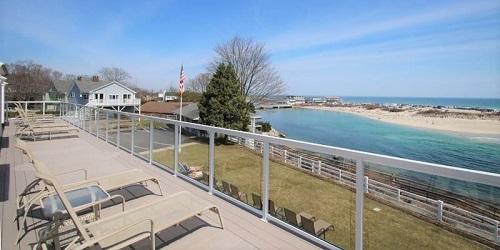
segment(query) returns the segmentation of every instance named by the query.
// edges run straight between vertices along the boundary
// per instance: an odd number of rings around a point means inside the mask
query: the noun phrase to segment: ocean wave
[[[500,138],[498,137],[471,137],[469,138],[477,142],[489,143],[500,144]]]

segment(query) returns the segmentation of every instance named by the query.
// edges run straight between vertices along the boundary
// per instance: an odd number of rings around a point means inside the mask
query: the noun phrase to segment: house
[[[180,112],[180,102],[156,102],[152,101],[141,105],[141,114],[144,114],[178,120]],[[187,102],[183,102],[182,109],[183,107],[182,114],[182,120],[190,122],[199,122],[199,113],[197,103]]]
[[[321,104],[326,103],[326,98],[322,97],[307,97],[309,98],[305,98],[305,102],[307,103],[316,104]]]
[[[179,120],[180,110],[180,102],[149,102],[141,105],[141,114],[144,114],[172,119]],[[182,107],[182,121],[185,121],[195,123],[199,123],[199,112],[197,103],[189,102],[183,102]],[[192,128],[182,127],[183,134],[188,135],[192,135],[201,136],[201,131]]]
[[[55,80],[50,83],[45,99],[48,100],[53,100],[69,102],[94,107],[99,107],[117,110],[120,111],[127,111],[132,112],[139,111],[140,103],[140,99],[136,98],[136,92],[118,81],[100,81],[98,76],[94,76],[90,79],[86,79],[82,77],[79,77],[75,80]]]
[[[296,96],[290,95],[286,97],[287,99],[287,103],[290,104],[301,104],[305,103],[305,97],[303,96]]]

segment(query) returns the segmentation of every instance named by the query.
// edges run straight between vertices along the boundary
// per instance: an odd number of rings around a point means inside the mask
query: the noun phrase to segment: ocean
[[[413,97],[377,97],[355,96],[343,96],[341,98],[343,102],[348,103],[367,103],[390,104],[410,104],[432,106],[461,107],[472,108],[500,109],[500,99],[496,98],[435,98]]]
[[[285,134],[287,138],[346,148],[416,160],[496,173],[500,173],[500,138],[480,136],[466,136],[413,128],[378,121],[347,113],[293,108],[295,109],[265,110],[257,112],[265,121],[269,121],[273,127]],[[453,180],[404,171],[397,171],[402,175],[417,179],[419,181],[465,195],[500,204],[500,189]]]

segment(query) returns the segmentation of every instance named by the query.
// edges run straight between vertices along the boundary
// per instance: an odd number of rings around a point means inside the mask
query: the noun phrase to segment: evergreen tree
[[[201,123],[208,125],[227,128],[231,129],[247,131],[250,120],[248,106],[244,97],[241,93],[236,74],[232,66],[221,63],[219,64],[215,73],[211,79],[198,105],[199,109],[199,114]]]

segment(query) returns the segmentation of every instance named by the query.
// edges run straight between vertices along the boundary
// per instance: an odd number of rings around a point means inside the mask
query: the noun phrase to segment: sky
[[[123,1],[22,1],[0,0],[0,61],[8,63],[24,60],[31,60],[65,73],[92,75],[104,66],[121,67],[131,74],[135,83],[144,88],[157,90],[177,86],[181,63],[189,79],[206,70],[207,66],[214,56],[213,47],[238,35],[265,44],[273,64],[286,85],[286,94],[307,95],[444,97],[477,97],[500,98],[500,1],[310,1]]]

